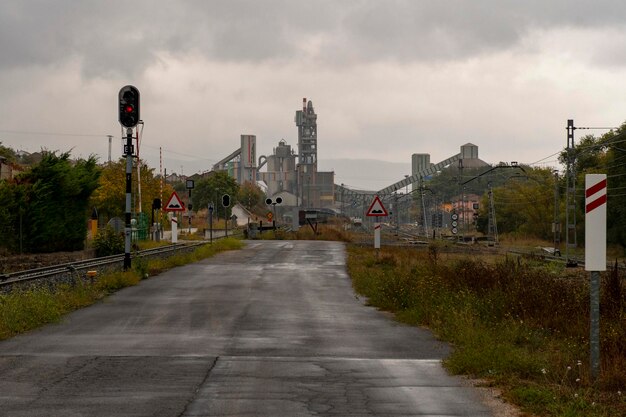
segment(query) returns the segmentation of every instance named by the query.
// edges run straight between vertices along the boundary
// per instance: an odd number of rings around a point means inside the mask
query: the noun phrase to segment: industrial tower
[[[299,155],[297,168],[298,196],[303,208],[319,207],[319,191],[317,185],[317,116],[314,110],[312,102],[303,98],[302,110],[296,111],[295,122],[298,128],[298,151]]]

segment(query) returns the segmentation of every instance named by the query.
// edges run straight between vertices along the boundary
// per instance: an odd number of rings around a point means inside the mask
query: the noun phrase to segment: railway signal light
[[[131,128],[136,126],[140,119],[140,97],[139,90],[135,87],[131,85],[128,85],[121,88],[119,92],[119,121],[124,127]]]
[[[282,204],[283,201],[282,197],[276,197],[275,199],[269,198],[266,199],[265,202],[268,205],[278,205]]]

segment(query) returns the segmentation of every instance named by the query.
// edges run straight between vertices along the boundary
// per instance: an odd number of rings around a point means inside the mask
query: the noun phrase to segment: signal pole
[[[573,119],[567,120],[567,157],[566,180],[566,228],[565,232],[566,244],[566,265],[569,267],[577,266],[577,260],[570,260],[569,253],[569,248],[577,248],[576,223],[576,200],[575,196],[576,186],[575,182],[576,180],[574,146],[574,130],[576,130]]]
[[[131,246],[131,236],[132,232],[131,217],[132,173],[132,160],[134,152],[132,141],[133,139],[133,128],[139,123],[140,109],[140,95],[138,89],[130,84],[120,89],[118,97],[119,101],[118,108],[119,121],[123,128],[126,127],[126,143],[124,147],[124,154],[126,157],[126,193],[125,226],[125,253],[123,265],[125,271],[131,268],[131,256],[130,252]]]
[[[128,127],[126,131],[126,144],[124,147],[124,151],[126,158],[126,191],[125,214],[125,253],[123,265],[124,270],[130,269],[131,265],[131,257],[130,253],[131,245],[131,235],[132,231],[131,227],[131,209],[132,175],[132,164],[133,146],[132,142],[133,136],[133,131],[132,127]]]

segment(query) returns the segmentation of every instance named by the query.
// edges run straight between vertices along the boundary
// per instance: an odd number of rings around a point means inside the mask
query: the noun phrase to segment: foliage
[[[607,194],[607,237],[608,243],[617,244],[626,249],[626,224],[624,220],[626,213],[626,174],[626,122],[617,129],[612,130],[598,137],[591,135],[583,136],[573,149],[562,152],[560,158],[561,163],[566,163],[569,157],[574,164],[576,175],[577,188],[581,189],[584,185],[584,175],[594,173],[602,173],[607,174],[608,181]],[[582,224],[584,220],[584,193],[577,193],[577,216]],[[579,227],[579,235],[582,240],[584,229]]]
[[[257,206],[263,203],[264,205],[264,199],[265,195],[262,189],[257,185],[251,182],[246,182],[240,186],[239,191],[237,195],[237,199],[244,207],[250,211]]]
[[[475,180],[469,182],[463,187],[466,194],[472,194],[481,195],[486,193],[489,183],[494,187],[503,184],[510,175],[499,170],[495,170],[485,175],[481,176],[480,175],[491,169],[490,166],[479,168],[464,168],[460,177],[458,166],[453,165],[444,169],[423,184],[429,189],[432,190],[437,199],[443,199],[443,201],[455,201],[459,199],[460,191],[460,183],[476,178]]]
[[[94,240],[93,245],[97,257],[107,256],[124,253],[125,247],[125,241],[124,234],[116,232],[112,227],[108,226],[99,230]]]
[[[7,163],[15,163],[17,160],[17,156],[16,152],[12,149],[4,146],[3,147],[2,142],[0,142],[0,157],[5,158]]]
[[[379,257],[372,249],[349,247],[348,269],[356,291],[366,296],[372,305],[395,312],[400,320],[411,324],[429,326],[441,339],[454,343],[455,351],[444,363],[451,371],[484,378],[507,390],[506,396],[521,405],[524,409],[547,416],[613,416],[626,414],[626,405],[618,394],[626,388],[626,349],[623,341],[626,336],[626,301],[622,277],[606,277],[601,305],[602,316],[601,341],[602,370],[598,384],[591,381],[587,360],[589,348],[589,289],[587,280],[576,275],[562,279],[563,270],[545,267],[516,258],[505,258],[494,264],[488,264],[472,259],[441,254],[438,247],[424,253],[411,249],[381,249]]]
[[[227,194],[231,196],[230,207],[226,209],[227,217],[230,217],[232,206],[236,203],[239,190],[239,186],[235,179],[229,176],[227,172],[219,171],[215,171],[205,177],[195,181],[194,188],[192,192],[192,198],[193,206],[196,211],[208,207],[209,203],[213,203],[217,209],[214,214],[217,217],[218,212],[224,213],[222,206],[222,195]]]
[[[103,166],[98,188],[94,193],[89,203],[91,207],[97,208],[99,215],[107,219],[114,217],[122,217],[126,209],[125,205],[126,199],[126,161],[123,157],[116,162],[112,162]],[[173,190],[169,184],[165,184],[163,190],[163,196],[161,196],[161,184],[160,177],[154,175],[154,169],[149,167],[145,163],[141,163],[140,171],[141,179],[141,211],[145,213],[151,213],[152,204],[153,200],[157,198],[166,199],[170,196]],[[134,210],[138,204],[138,187],[136,161],[132,171],[132,189]],[[167,201],[162,201],[163,205]]]
[[[86,235],[86,222],[89,215],[88,200],[98,185],[99,170],[94,157],[71,162],[68,153],[57,154],[52,152],[45,152],[40,162],[14,180],[0,184],[0,194],[5,202],[4,210],[0,211],[0,230],[14,232],[4,239],[1,245],[13,250],[20,248],[27,252],[41,252],[70,251],[83,249]]]
[[[501,186],[493,189],[493,195],[498,233],[512,233],[523,236],[528,236],[543,239],[550,239],[552,235],[552,224],[554,220],[554,178],[551,170],[542,168],[533,168],[525,167],[526,174],[513,176]],[[487,233],[489,202],[488,196],[484,195],[480,206],[478,224],[480,232]]]

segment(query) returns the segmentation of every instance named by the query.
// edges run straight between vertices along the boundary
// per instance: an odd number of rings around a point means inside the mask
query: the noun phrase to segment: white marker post
[[[376,249],[380,249],[380,246],[381,224],[377,222],[375,223],[374,224],[374,248]]]
[[[388,213],[378,195],[376,195],[369,208],[366,213],[366,216],[371,217],[378,217],[388,216]],[[380,238],[381,230],[381,224],[377,221],[374,225],[374,249],[380,249],[380,245],[381,237]],[[378,257],[378,250],[377,255]]]
[[[177,224],[178,222],[176,214],[173,214],[172,216],[171,223],[172,243],[177,243]]]
[[[600,370],[600,313],[599,309],[600,297],[600,276],[599,271],[606,271],[606,219],[607,197],[607,178],[605,174],[587,174],[585,180],[585,270],[591,272],[590,293],[590,351],[591,375],[594,380],[598,377]]]

